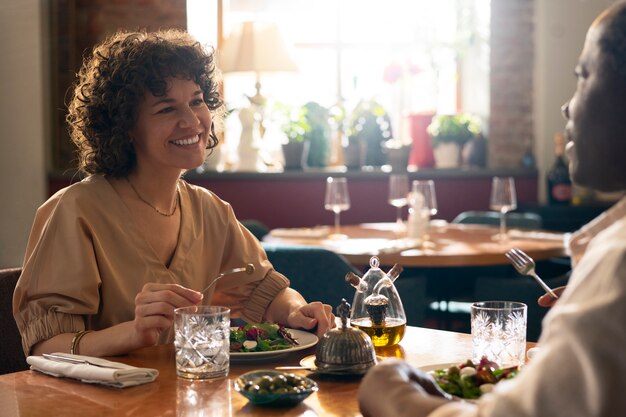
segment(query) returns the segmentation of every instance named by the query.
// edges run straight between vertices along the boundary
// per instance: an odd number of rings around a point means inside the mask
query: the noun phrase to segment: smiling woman
[[[163,96],[157,96],[153,94],[147,94],[141,99],[137,108],[137,120],[129,135],[134,145],[136,152],[137,171],[163,171],[168,169],[173,170],[176,176],[180,175],[181,170],[192,169],[202,164],[206,156],[205,149],[214,146],[216,141],[208,143],[212,125],[212,117],[209,109],[203,99],[203,92],[194,81],[177,78],[166,78],[167,90]]]
[[[184,31],[118,32],[97,46],[80,71],[69,110],[72,139],[79,149],[79,168],[88,175],[84,180],[59,191],[38,210],[28,247],[23,272],[15,290],[14,309],[25,354],[72,351],[94,356],[123,354],[139,348],[173,341],[172,325],[174,308],[210,303],[230,308],[233,316],[256,322],[269,321],[295,328],[316,329],[322,333],[335,324],[330,307],[319,302],[307,303],[300,294],[288,287],[289,281],[272,267],[258,240],[238,222],[230,205],[206,189],[190,185],[182,179],[182,173],[199,165],[218,141],[213,130],[223,111],[212,55]],[[222,270],[253,264],[252,274],[231,276],[212,285]]]

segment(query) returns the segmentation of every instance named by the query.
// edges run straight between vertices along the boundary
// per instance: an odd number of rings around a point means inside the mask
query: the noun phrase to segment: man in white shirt
[[[391,416],[462,416],[553,417],[626,416],[626,263],[626,197],[608,211],[575,234],[571,241],[572,258],[575,267],[567,287],[544,320],[539,351],[515,379],[499,383],[491,394],[484,395],[476,404],[451,400],[440,392],[429,376],[401,361],[386,361],[372,369],[363,379],[359,392],[359,403],[364,417]],[[597,18],[590,28],[575,72],[578,80],[575,94],[562,110],[567,121],[566,136],[569,141],[567,150],[570,161],[570,173],[575,183],[601,191],[625,191],[626,184],[626,2],[619,2],[608,9]]]

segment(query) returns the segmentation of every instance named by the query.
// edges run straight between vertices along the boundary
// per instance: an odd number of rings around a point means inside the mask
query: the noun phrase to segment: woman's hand
[[[202,301],[203,295],[196,291],[181,286],[176,284],[169,284],[147,283],[137,295],[135,299],[135,317],[133,323],[136,341],[139,347],[151,346],[157,343],[161,332],[169,327],[173,324],[175,308],[196,305]]]
[[[543,295],[538,299],[538,304],[543,307],[551,307],[559,300],[554,298],[549,294],[547,293]],[[553,289],[554,293],[560,298],[562,294],[566,287],[564,286]]]
[[[312,302],[301,306],[290,313],[287,319],[287,327],[302,328],[309,330],[317,327],[316,332],[319,338],[328,330],[335,327],[335,318],[330,305],[319,302]]]
[[[335,327],[335,316],[333,315],[331,306],[320,302],[315,302],[307,303],[300,293],[291,288],[286,288],[279,292],[266,310],[264,319],[270,322],[276,323],[280,323],[292,328],[301,328],[311,330],[317,326],[316,334],[321,337],[328,329]]]

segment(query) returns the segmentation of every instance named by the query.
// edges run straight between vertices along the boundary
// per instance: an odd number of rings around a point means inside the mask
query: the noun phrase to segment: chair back
[[[29,368],[24,355],[21,342],[21,337],[12,313],[12,303],[15,287],[21,273],[21,268],[10,268],[8,269],[0,269],[0,338],[1,342],[0,359],[0,374],[5,374],[25,370]]]
[[[498,225],[500,221],[500,214],[496,212],[486,211],[467,211],[460,213],[456,218],[452,219],[452,223],[465,224],[473,224]],[[535,213],[525,212],[514,212],[506,214],[506,218],[507,226],[517,228],[538,229],[542,229],[542,220],[541,216]]]
[[[263,243],[267,255],[275,270],[285,275],[291,282],[290,286],[301,294],[308,301],[321,301],[334,307],[338,305],[343,297],[351,303],[355,290],[344,279],[346,273],[353,272],[361,275],[360,271],[351,264],[342,256],[326,249],[319,247],[311,247],[267,244]]]
[[[257,220],[251,219],[246,219],[239,222],[244,226],[261,242],[262,238],[270,232],[270,228],[263,223]]]

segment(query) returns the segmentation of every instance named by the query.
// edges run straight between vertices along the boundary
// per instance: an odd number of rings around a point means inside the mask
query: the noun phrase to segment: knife
[[[74,364],[78,364],[89,365],[103,368],[114,369],[126,369],[126,366],[122,364],[119,366],[101,364],[94,361],[90,361],[85,359],[80,358],[76,358],[63,355],[55,354],[45,354],[45,353],[41,355],[46,359],[54,361]]]

